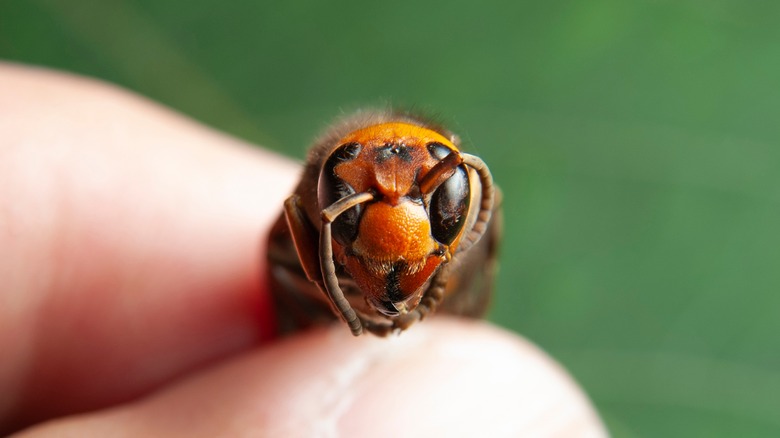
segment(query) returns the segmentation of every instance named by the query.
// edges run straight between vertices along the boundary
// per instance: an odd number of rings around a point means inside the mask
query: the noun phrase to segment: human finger
[[[252,346],[270,333],[271,319],[265,287],[263,238],[297,175],[297,165],[209,129],[142,98],[97,81],[39,69],[6,64],[0,66],[0,227],[0,352],[0,433],[49,417],[101,407],[131,399],[198,367]]]
[[[183,381],[144,400],[106,411],[57,420],[28,431],[26,437],[67,436],[250,436],[308,437],[313,436],[370,436],[374,437],[487,436],[598,437],[607,435],[589,401],[562,368],[534,346],[514,335],[481,322],[434,317],[396,338],[380,339],[371,337],[353,338],[343,326],[313,331],[248,354]]]

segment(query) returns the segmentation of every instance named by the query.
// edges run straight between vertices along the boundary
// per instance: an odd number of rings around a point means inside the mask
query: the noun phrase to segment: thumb
[[[55,435],[100,436],[107,434],[133,436],[426,436],[607,436],[605,431],[589,402],[564,371],[534,346],[514,335],[481,322],[435,318],[396,338],[380,339],[369,337],[353,338],[343,326],[309,332],[254,352],[186,380],[143,401],[104,412],[56,421],[30,431],[28,436]]]

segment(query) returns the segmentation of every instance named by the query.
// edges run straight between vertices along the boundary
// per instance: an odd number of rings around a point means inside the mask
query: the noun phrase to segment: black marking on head
[[[356,142],[352,142],[341,146],[333,152],[334,157],[340,161],[349,161],[357,157],[360,152],[362,148],[362,145]]]
[[[409,147],[403,144],[387,144],[377,149],[375,159],[376,163],[380,164],[394,157],[398,158],[405,162],[411,162],[412,158]]]
[[[401,289],[399,274],[405,270],[407,264],[403,260],[398,262],[394,263],[386,278],[386,297],[391,302],[398,302],[404,300],[404,295]]]

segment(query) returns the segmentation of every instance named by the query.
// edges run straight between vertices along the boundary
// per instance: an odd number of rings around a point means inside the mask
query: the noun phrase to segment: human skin
[[[565,371],[536,347],[514,334],[486,323],[435,316],[390,339],[353,338],[345,326],[323,327],[279,340],[273,336],[273,317],[265,277],[263,238],[299,174],[298,164],[200,125],[147,100],[98,81],[12,64],[0,64],[0,352],[0,434],[18,431],[25,436],[517,436],[602,436],[606,434],[589,401]]]

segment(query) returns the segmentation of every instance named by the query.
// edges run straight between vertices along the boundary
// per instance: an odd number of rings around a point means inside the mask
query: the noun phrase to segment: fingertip
[[[309,436],[607,436],[604,428],[590,403],[566,372],[536,347],[514,335],[484,323],[439,318],[434,321],[426,321],[397,337],[382,339],[371,337],[353,338],[344,326],[312,331],[288,339],[182,383],[143,402],[105,414],[84,417],[49,426],[49,430],[83,431],[85,427],[100,431],[120,430],[129,435],[163,435],[173,432],[190,436],[230,435]]]
[[[352,408],[339,424],[343,436],[396,436],[400,431],[405,436],[605,436],[602,426],[589,401],[563,368],[531,343],[511,333],[480,321],[441,318],[412,329],[410,336],[392,340],[393,346],[373,345],[371,365],[351,382]]]

